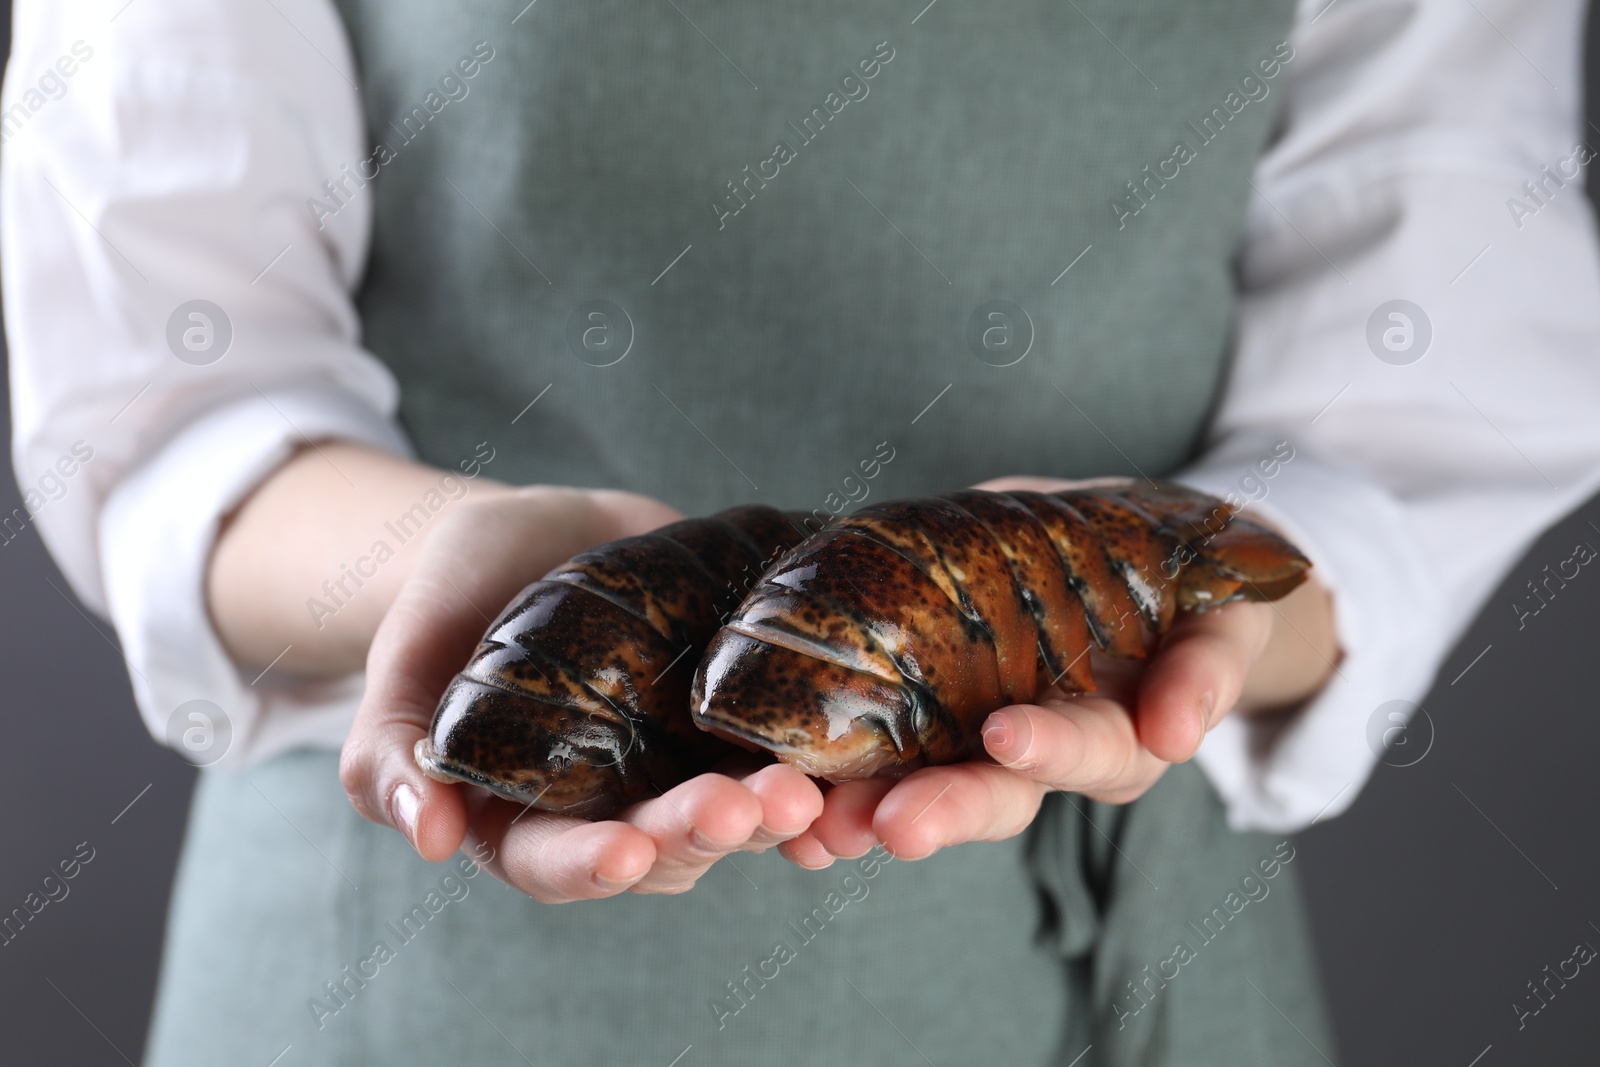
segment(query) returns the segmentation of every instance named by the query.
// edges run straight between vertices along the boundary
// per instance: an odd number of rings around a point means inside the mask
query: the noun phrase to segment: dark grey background
[[[1600,812],[1592,801],[1600,734],[1594,675],[1600,620],[1600,580],[1588,568],[1521,631],[1511,605],[1526,581],[1569,556],[1578,540],[1600,547],[1599,497],[1559,524],[1512,571],[1446,664],[1425,704],[1434,732],[1427,758],[1409,767],[1382,766],[1351,812],[1300,835],[1298,864],[1306,882],[1340,1048],[1322,1050],[1343,1064],[1505,1067],[1598,1061],[1600,970],[1586,968],[1520,1031],[1512,1005],[1585,939],[1600,945]],[[155,979],[166,903],[195,772],[148,737],[138,718],[109,626],[84,614],[32,530],[0,549],[0,670],[4,707],[0,913],[8,913],[83,841],[96,851],[61,902],[48,905],[0,954],[0,1058],[13,1063],[132,1064],[140,1057]],[[0,515],[21,501],[7,465],[0,482]],[[0,51],[9,52],[9,4],[0,0],[5,32]],[[9,440],[8,403],[0,402],[0,439]],[[1598,79],[1589,78],[1590,116],[1596,115]],[[1406,744],[1421,747],[1428,739],[1414,728]]]

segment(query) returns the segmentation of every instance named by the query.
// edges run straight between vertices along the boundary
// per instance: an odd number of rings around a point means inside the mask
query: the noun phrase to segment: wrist
[[[466,503],[510,492],[504,485],[432,468],[363,446],[329,440],[297,451],[259,485],[221,524],[206,570],[206,598],[213,625],[233,660],[248,672],[276,663],[275,672],[311,678],[338,677],[361,670],[372,636],[438,526]]]
[[[1293,710],[1318,693],[1336,670],[1341,653],[1337,639],[1332,594],[1313,576],[1280,601],[1262,606],[1272,611],[1271,631],[1264,648],[1246,678],[1236,710],[1245,715],[1267,715]]]

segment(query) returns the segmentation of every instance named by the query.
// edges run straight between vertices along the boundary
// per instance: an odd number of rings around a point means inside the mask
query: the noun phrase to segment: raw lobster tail
[[[647,535],[619,540],[576,556],[525,589],[488,631],[472,658],[443,695],[428,735],[417,744],[418,765],[435,778],[470,782],[546,810],[596,817],[653,795],[707,768],[731,748],[693,726],[687,711],[690,674],[707,641],[772,561],[806,535],[785,513],[767,507],[749,506],[669,525]]]
[[[742,507],[601,546],[573,558],[524,590],[494,625],[443,697],[415,757],[432,777],[470,782],[546,810],[598,817],[672,787],[734,751],[725,741],[767,750],[811,774],[841,780],[965,758],[982,751],[977,733],[989,711],[1034,699],[1045,684],[1076,693],[1093,690],[1089,650],[1129,659],[1145,656],[1149,635],[1166,631],[1178,610],[1197,611],[1235,599],[1275,600],[1303,581],[1309,564],[1292,545],[1211,497],[1175,486],[1153,485],[1054,493],[968,491],[871,507],[832,523],[808,539],[799,517],[761,506]]]
[[[1073,693],[1094,690],[1088,655],[1092,646],[1118,658],[1145,656],[1147,633],[1164,633],[1178,610],[1199,611],[1236,599],[1276,600],[1304,580],[1309,563],[1291,544],[1265,528],[1238,517],[1221,500],[1177,486],[1152,484],[1053,493],[968,491],[869,507],[834,522],[774,565],[724,628],[715,634],[695,675],[691,697],[694,721],[704,730],[766,749],[810,774],[841,781],[919,765],[955,762],[982,752],[978,733],[987,714],[1009,704],[1030,701],[1049,683]]]

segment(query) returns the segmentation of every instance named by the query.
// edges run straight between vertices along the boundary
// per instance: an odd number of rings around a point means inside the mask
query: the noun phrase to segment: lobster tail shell
[[[1282,537],[1235,515],[1223,502],[1180,486],[1152,486],[1045,493],[969,491],[869,507],[837,521],[775,564],[710,644],[694,679],[691,700],[695,724],[724,737],[761,746],[809,773],[839,781],[963,759],[983,751],[978,733],[987,714],[1009,704],[1030,701],[1048,684],[1078,693],[1094,689],[1088,658],[1091,645],[1114,657],[1142,658],[1152,635],[1166,632],[1179,608],[1197,612],[1234,599],[1277,599],[1303,581],[1310,563]]]
[[[1055,493],[962,491],[940,497],[880,504],[833,521],[808,539],[803,517],[753,505],[677,523],[580,554],[527,587],[493,625],[444,696],[415,756],[432,777],[470,782],[546,810],[598,818],[660,793],[742,748],[764,749],[809,773],[841,781],[960,760],[982,752],[978,731],[990,711],[1033,700],[1046,685],[1077,693],[1094,690],[1090,652],[1139,659],[1180,610],[1199,611],[1235,599],[1275,600],[1303,581],[1309,564],[1291,544],[1213,498],[1178,486],[1153,484]]]
[[[514,800],[552,811],[597,817],[670,788],[729,754],[727,746],[694,727],[685,713],[692,669],[706,643],[770,560],[801,540],[805,532],[781,511],[749,505],[706,518],[678,522],[643,536],[615,541],[574,557],[525,589],[488,631],[468,664],[449,686],[416,753],[419,764],[431,776],[481,785]]]

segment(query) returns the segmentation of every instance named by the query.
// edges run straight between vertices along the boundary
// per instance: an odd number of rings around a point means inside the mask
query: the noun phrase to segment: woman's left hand
[[[1067,790],[1109,803],[1130,803],[1154,785],[1171,764],[1191,759],[1210,729],[1236,708],[1245,714],[1292,706],[1317,691],[1333,669],[1337,653],[1329,595],[1312,580],[1277,604],[1238,602],[1198,615],[1181,615],[1147,661],[1118,661],[1095,656],[1096,693],[1072,696],[1047,688],[1034,703],[1009,706],[991,714],[981,729],[988,758],[920,769],[900,780],[874,779],[841,784],[828,791],[823,812],[807,833],[780,846],[786,857],[806,867],[824,867],[836,858],[861,855],[880,842],[899,859],[920,859],[957,842],[1006,839],[1023,831],[1035,817],[1046,793]],[[1032,478],[1013,478],[986,483],[978,488],[1051,491],[1083,484]]]

